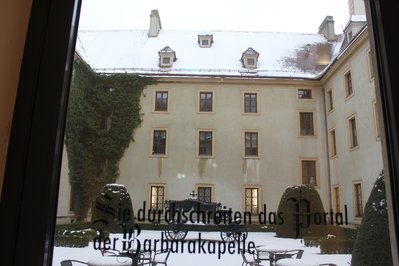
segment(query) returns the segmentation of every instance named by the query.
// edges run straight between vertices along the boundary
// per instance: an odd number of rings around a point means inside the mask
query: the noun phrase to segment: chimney
[[[152,10],[150,16],[150,28],[148,33],[148,37],[157,37],[159,33],[160,29],[162,29],[161,24],[161,22],[158,10]]]
[[[325,38],[329,41],[337,40],[336,39],[336,38],[334,26],[334,21],[332,16],[326,16],[326,17],[319,27],[319,29],[318,33],[324,35]]]

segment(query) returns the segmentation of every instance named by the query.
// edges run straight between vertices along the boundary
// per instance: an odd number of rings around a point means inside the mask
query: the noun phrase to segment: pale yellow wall
[[[11,125],[13,110],[18,82],[21,63],[22,59],[26,33],[27,29],[31,6],[31,0],[2,0],[0,3],[0,30],[1,34],[0,43],[0,125],[0,192],[2,187],[6,156],[8,147],[9,134]]]
[[[328,114],[327,121],[329,129],[335,128],[336,136],[337,155],[330,160],[331,166],[331,170],[332,186],[339,186],[340,190],[341,208],[346,204],[348,208],[349,219],[356,223],[360,223],[360,219],[354,217],[354,206],[353,183],[361,180],[363,191],[363,207],[364,207],[372,188],[376,178],[383,168],[382,157],[381,142],[376,133],[376,122],[374,118],[373,102],[376,100],[374,79],[370,79],[369,70],[368,53],[370,46],[367,37],[367,32],[365,32],[359,42],[360,44],[355,50],[351,50],[336,63],[336,71],[331,77],[326,80],[325,87],[326,90],[332,89],[334,102],[334,110]],[[354,114],[356,119],[358,138],[358,148],[354,149],[350,149],[348,118],[352,117]],[[347,98],[345,94],[345,88],[344,75],[349,70],[351,71],[353,84],[353,96]]]
[[[141,207],[141,202],[148,199],[149,192],[148,183],[163,183],[167,185],[167,199],[182,199],[189,198],[189,193],[194,190],[197,184],[214,184],[214,201],[219,202],[239,211],[243,211],[243,187],[249,185],[262,187],[261,202],[266,203],[271,210],[277,210],[278,202],[287,186],[301,183],[300,158],[317,158],[319,165],[319,191],[326,207],[328,207],[328,190],[326,159],[325,134],[322,99],[323,95],[318,82],[308,85],[301,82],[299,88],[313,88],[314,100],[298,100],[297,93],[298,84],[274,84],[266,81],[262,84],[249,81],[242,83],[230,84],[217,79],[215,82],[197,84],[191,81],[180,83],[160,83],[145,89],[141,101],[143,117],[142,126],[136,130],[134,141],[126,151],[120,163],[120,177],[117,182],[125,185],[131,196],[136,209]],[[209,159],[200,159],[196,157],[198,129],[214,129],[214,157]],[[168,132],[168,155],[163,158],[155,158],[150,155],[152,128],[166,128]],[[243,130],[256,130],[259,134],[260,159],[243,159]],[[298,111],[314,111],[315,117],[316,137],[299,137]],[[197,112],[199,90],[214,90],[215,109],[213,114],[201,114]],[[152,113],[154,90],[168,90],[170,99],[170,111],[164,114]],[[246,115],[242,113],[243,92],[258,92],[260,111],[260,115]]]

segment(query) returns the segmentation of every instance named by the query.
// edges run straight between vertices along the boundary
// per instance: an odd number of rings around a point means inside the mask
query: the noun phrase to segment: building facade
[[[157,78],[157,83],[144,88],[140,101],[143,122],[134,132],[134,140],[127,149],[119,165],[120,175],[116,182],[122,184],[129,190],[135,210],[142,208],[144,201],[148,208],[163,209],[165,200],[181,200],[194,196],[203,201],[216,202],[240,212],[250,211],[255,215],[262,211],[265,203],[268,211],[276,211],[282,194],[289,185],[312,184],[319,192],[326,211],[342,212],[346,204],[350,223],[357,224],[361,221],[362,211],[375,179],[382,170],[381,144],[378,131],[374,83],[370,59],[370,48],[364,10],[352,5],[351,18],[341,36],[334,33],[333,17],[327,16],[320,26],[318,34],[275,33],[265,32],[222,32],[168,31],[162,29],[158,10],[151,11],[149,31],[80,31],[76,51],[95,72],[110,75],[117,73],[131,73]],[[66,156],[64,156],[61,184],[60,199],[68,199],[70,194]],[[59,200],[59,217],[70,217],[68,200]]]

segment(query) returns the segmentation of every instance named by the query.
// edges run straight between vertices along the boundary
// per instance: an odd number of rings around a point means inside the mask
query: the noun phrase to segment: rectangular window
[[[350,71],[345,74],[345,83],[346,93],[346,97],[348,97],[352,95],[353,93],[353,87],[351,73]]]
[[[330,130],[330,156],[333,157],[337,155],[336,138],[335,129],[331,129],[333,130]]]
[[[357,130],[356,121],[355,117],[353,117],[349,119],[349,123],[350,139],[350,148],[354,148],[358,146],[358,141]]]
[[[212,187],[208,187],[202,186],[197,188],[198,200],[204,202],[208,203],[212,202]]]
[[[300,135],[303,136],[315,136],[314,129],[313,112],[300,112]]]
[[[155,94],[155,106],[154,110],[157,111],[165,112],[168,111],[168,92],[166,91],[156,91]]]
[[[327,106],[328,112],[330,112],[334,109],[333,98],[333,94],[332,89],[331,89],[327,91]]]
[[[355,200],[354,198],[355,204],[355,216],[358,217],[362,217],[363,215],[363,209],[362,188],[361,183],[355,183],[354,186],[354,194]]]
[[[201,156],[212,156],[213,154],[213,132],[211,131],[199,131],[199,142],[198,155]]]
[[[245,212],[251,212],[251,214],[256,215],[259,213],[259,188],[245,188]]]
[[[310,89],[298,89],[298,98],[301,99],[312,99],[312,90]]]
[[[167,131],[165,130],[154,130],[153,133],[153,137],[152,154],[155,155],[166,155],[166,143]]]
[[[258,133],[256,132],[245,132],[245,156],[259,156],[258,151]]]
[[[255,59],[253,58],[247,58],[247,65],[250,66],[255,66]]]
[[[334,196],[335,210],[336,214],[338,212],[341,212],[340,201],[340,190],[338,186],[334,187]]]
[[[151,186],[151,192],[150,201],[151,199],[150,205],[151,209],[156,210],[162,210],[164,209],[165,195],[165,188],[164,186],[160,186],[156,185],[158,186]]]
[[[199,107],[199,111],[202,112],[213,112],[213,92],[200,92]]]
[[[316,160],[301,160],[302,172],[302,184],[306,184],[317,185]]]
[[[209,44],[209,40],[205,39],[200,42],[202,42],[202,46],[208,46]]]
[[[369,76],[370,80],[373,80],[374,79],[374,75],[373,64],[371,50],[369,50],[368,53],[368,62],[369,72]]]
[[[171,63],[171,58],[169,57],[162,57],[162,65],[170,65]]]
[[[374,120],[376,136],[378,139],[380,136],[380,130],[378,120],[379,122],[377,110],[377,106],[376,101],[373,101],[373,108]]]
[[[256,113],[258,112],[257,101],[257,93],[244,93],[244,112],[247,113]]]

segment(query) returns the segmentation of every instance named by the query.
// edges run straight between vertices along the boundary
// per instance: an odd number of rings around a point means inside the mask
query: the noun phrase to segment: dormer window
[[[203,48],[210,48],[213,42],[213,35],[208,34],[206,35],[198,35],[198,42],[200,47]]]
[[[176,55],[176,53],[168,46],[166,46],[166,47],[159,51],[159,66],[162,67],[172,67],[173,63],[173,62],[177,60]]]
[[[257,68],[257,63],[259,55],[259,53],[252,48],[250,47],[244,52],[243,52],[241,60],[244,68]]]

